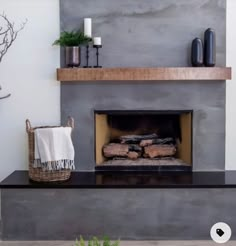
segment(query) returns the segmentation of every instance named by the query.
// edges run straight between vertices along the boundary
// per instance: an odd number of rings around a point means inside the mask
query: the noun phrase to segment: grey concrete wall
[[[209,231],[212,225],[217,222],[223,221],[231,225],[232,231],[236,231],[236,209],[235,189],[126,189],[98,189],[94,190],[62,189],[55,190],[47,189],[33,190],[27,189],[23,190],[5,189],[2,192],[3,240],[72,240],[81,235],[86,237],[107,235],[114,239],[129,239],[142,240],[146,239],[161,240],[195,240],[210,239]],[[236,235],[232,234],[233,238],[236,239]]]
[[[95,165],[94,148],[94,110],[110,109],[119,110],[166,110],[193,109],[193,166],[194,170],[224,170],[225,166],[225,82],[201,82],[193,81],[191,82],[161,82],[156,84],[149,82],[134,84],[127,83],[123,84],[113,82],[112,84],[104,83],[89,83],[83,84],[67,83],[62,85],[62,92],[61,97],[62,107],[62,118],[66,119],[67,115],[71,115],[75,118],[76,126],[73,136],[73,140],[76,148],[76,167],[80,170],[93,170]]]
[[[205,29],[212,26],[216,31],[217,39],[217,66],[225,66],[225,53],[226,47],[225,43],[226,19],[225,0],[151,0],[147,1],[139,0],[99,0],[62,0],[60,4],[61,10],[61,30],[73,30],[83,25],[83,17],[93,17],[93,35],[102,37],[103,47],[101,51],[101,61],[105,67],[156,66],[189,66],[191,40],[197,36],[202,36]],[[150,109],[155,110],[194,109],[193,130],[193,170],[225,170],[225,82],[214,81],[210,82],[200,81],[182,82],[165,81],[157,83],[147,82],[132,83],[128,82],[114,83],[105,82],[87,83],[62,83],[61,90],[61,112],[63,122],[69,114],[75,118],[76,126],[74,133],[74,140],[76,151],[76,169],[81,170],[93,170],[95,165],[94,156],[94,110],[107,110],[111,109],[118,110]],[[63,66],[64,57],[62,53],[61,61]],[[94,52],[91,48],[91,55],[94,59]],[[94,64],[93,58],[90,64]]]
[[[185,66],[189,64],[190,50],[192,40],[196,37],[202,37],[204,32],[209,27],[216,29],[217,39],[217,65],[221,66],[225,66],[226,36],[226,0],[150,0],[146,1],[140,0],[85,0],[61,0],[61,30],[73,30],[83,26],[83,19],[90,16],[93,20],[93,36],[101,36],[103,45],[101,52],[101,61],[105,67],[123,67],[142,66],[146,67],[155,66]],[[95,51],[91,51],[91,56],[95,58]],[[95,65],[93,58],[92,64]]]

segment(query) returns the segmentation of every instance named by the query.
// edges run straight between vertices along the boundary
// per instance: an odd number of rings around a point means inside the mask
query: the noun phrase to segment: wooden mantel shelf
[[[75,81],[79,82],[86,81],[149,81],[182,80],[231,80],[231,67],[158,67],[156,68],[63,68],[57,69],[57,80],[63,82],[70,81]]]

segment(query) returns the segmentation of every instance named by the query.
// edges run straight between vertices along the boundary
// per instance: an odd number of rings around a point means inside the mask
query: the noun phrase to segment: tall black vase
[[[191,60],[191,62],[193,67],[198,67],[203,66],[203,44],[201,39],[199,38],[195,38],[192,42]]]
[[[215,32],[212,28],[208,28],[205,32],[204,37],[204,62],[205,66],[210,67],[214,67],[216,63],[216,37]]]

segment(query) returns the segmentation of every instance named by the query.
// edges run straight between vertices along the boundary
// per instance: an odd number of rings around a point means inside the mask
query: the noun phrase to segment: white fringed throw
[[[74,149],[71,137],[71,131],[72,131],[71,127],[56,127],[52,128],[41,128],[35,130],[35,156],[34,167],[36,168],[41,167],[45,170],[54,170],[69,169],[73,170],[75,168],[74,163]]]

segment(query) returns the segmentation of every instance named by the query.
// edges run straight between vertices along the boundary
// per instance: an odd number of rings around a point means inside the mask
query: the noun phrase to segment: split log
[[[128,158],[132,160],[134,160],[139,159],[137,158],[141,155],[138,153],[133,151],[129,151],[131,152],[128,152]]]
[[[143,147],[150,146],[148,145],[161,144],[174,144],[175,142],[173,138],[166,138],[160,139],[162,138],[158,138],[156,139],[151,139],[143,140],[140,142],[140,146]]]
[[[138,152],[142,152],[142,147],[136,144],[129,144],[129,151],[133,152],[132,151]]]
[[[103,152],[104,156],[108,158],[117,157],[124,157],[132,159],[136,159],[140,156],[141,156],[142,151],[142,147],[141,147],[138,145],[119,144],[116,143],[112,143],[105,145],[103,148]]]
[[[143,135],[128,135],[122,136],[119,138],[122,144],[132,144],[132,143],[136,144],[143,140],[154,139],[158,138],[157,134],[153,133],[155,134]]]
[[[129,145],[125,144],[110,143],[110,144],[104,146],[103,148],[103,152],[104,156],[109,158],[117,156],[122,157],[127,157],[128,155],[129,149]]]
[[[157,157],[161,157],[174,156],[176,152],[176,147],[173,145],[149,145],[151,146],[146,146],[144,149],[145,157],[153,158]]]
[[[144,147],[149,146],[153,144],[153,140],[151,139],[147,139],[149,140],[142,140],[139,145],[142,147]]]

